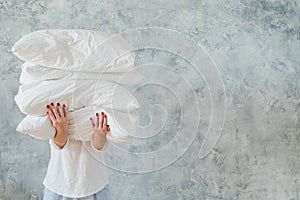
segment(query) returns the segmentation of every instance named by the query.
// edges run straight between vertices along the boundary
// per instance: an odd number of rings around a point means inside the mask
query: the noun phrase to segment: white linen
[[[102,164],[103,160],[103,153],[107,148],[108,144],[107,139],[104,147],[100,150],[96,149],[92,144],[92,140],[90,141],[85,141],[71,140],[68,138],[65,146],[61,149],[56,145],[52,138],[49,140],[51,155],[48,166],[46,175],[43,181],[43,185],[52,191],[63,196],[71,198],[79,198],[88,196],[94,194],[103,188],[107,184],[109,179],[107,175],[105,166]]]
[[[112,81],[117,83],[125,87],[131,87],[136,85],[140,83],[145,79],[144,75],[136,70],[132,70],[125,73],[123,72],[97,72],[99,73],[93,72],[84,72],[80,71],[80,72],[64,70],[46,67],[34,63],[28,62],[23,62],[21,69],[22,69],[20,77],[20,84],[25,85],[33,83],[37,83],[44,80],[56,80],[60,79],[75,80],[89,80],[108,81]]]
[[[47,140],[50,138],[54,137],[56,131],[54,127],[52,125],[51,121],[48,116],[39,117],[35,116],[27,115],[18,125],[16,129],[19,132],[25,134],[27,134],[37,139],[43,140]]]
[[[134,69],[134,55],[132,52],[120,57],[117,56],[131,49],[123,38],[117,37],[110,39],[111,35],[106,33],[101,32],[77,29],[49,29],[38,31],[28,34],[23,37],[13,46],[12,50],[14,54],[24,61],[20,78],[20,84],[18,93],[15,97],[15,101],[22,112],[27,115],[19,124],[16,130],[22,133],[30,135],[38,139],[50,139],[55,135],[55,130],[46,114],[46,105],[51,102],[63,104],[67,106],[69,114],[69,128],[68,137],[72,140],[78,140],[87,141],[91,140],[92,134],[92,130],[89,119],[96,112],[101,113],[103,110],[108,116],[108,124],[110,124],[110,131],[107,136],[108,140],[118,143],[127,143],[131,141],[129,135],[135,133],[135,127],[136,117],[129,112],[140,107],[136,98],[132,96],[127,88],[135,85],[139,83],[144,79],[143,75]]]
[[[126,112],[126,111],[135,109],[141,107],[135,97],[131,95],[129,91],[124,87],[115,83],[107,81],[87,80],[66,80],[60,79],[58,80],[54,80],[42,81],[37,84],[35,83],[19,86],[18,94],[14,98],[16,103],[20,109],[24,114],[38,116],[42,116],[46,114],[45,106],[53,101],[68,105],[68,109],[72,111],[89,105],[94,105],[100,107],[109,107]]]
[[[68,125],[68,136],[71,140],[75,140],[88,141],[92,139],[93,133],[90,122],[89,118],[94,116],[96,112],[105,112],[108,118],[111,131],[107,132],[107,139],[113,142],[118,143],[130,143],[131,141],[128,135],[136,133],[135,124],[136,120],[136,116],[129,113],[121,112],[117,110],[106,108],[102,108],[97,110],[96,111],[97,107],[90,106],[69,112]],[[56,131],[51,122],[48,116],[36,117],[38,116],[27,115],[19,124],[16,130],[19,132],[33,136],[35,138],[42,140],[47,140],[55,135]]]
[[[18,41],[15,44],[12,48],[13,53],[18,57],[24,61],[31,62],[47,67],[72,71],[106,72],[126,72],[133,69],[134,59],[134,54],[125,40],[117,35],[112,35],[107,33],[95,31],[79,29],[48,29],[44,30],[41,30],[30,33],[24,36]]]

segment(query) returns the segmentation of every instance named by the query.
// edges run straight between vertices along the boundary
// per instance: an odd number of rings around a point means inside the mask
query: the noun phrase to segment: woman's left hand
[[[106,135],[110,130],[110,128],[108,124],[107,123],[107,116],[103,111],[100,118],[98,113],[96,113],[96,121],[95,123],[92,117],[90,117],[91,124],[94,132],[93,139],[93,144],[96,149],[101,150],[105,144],[106,142]]]
[[[103,112],[101,112],[101,118],[97,112],[96,115],[96,121],[95,123],[92,117],[90,117],[91,124],[95,134],[101,134],[99,135],[103,134],[106,135],[110,130],[110,128],[108,124],[107,123],[107,115]]]

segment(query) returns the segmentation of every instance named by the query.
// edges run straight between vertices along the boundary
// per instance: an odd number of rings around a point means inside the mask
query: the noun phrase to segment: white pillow
[[[136,98],[130,94],[129,90],[122,86],[109,81],[85,80],[61,80],[56,80],[42,81],[38,84],[34,83],[26,85],[19,86],[18,94],[14,97],[15,101],[19,108],[24,114],[36,116],[43,116],[46,112],[46,105],[52,103],[50,102],[65,104],[71,112],[72,111],[90,105],[109,107],[113,109],[125,112],[133,110],[140,107],[140,106]]]
[[[95,122],[95,113],[98,112],[98,113],[105,112],[107,115],[108,123],[110,126],[110,130],[107,134],[107,139],[115,143],[130,143],[131,139],[129,135],[134,135],[136,132],[136,116],[132,114],[122,112],[108,108],[98,108],[91,106],[83,108],[68,113],[68,128],[68,135],[71,140],[91,141],[93,134],[93,130],[89,118],[92,116]],[[16,130],[24,134],[27,134],[35,138],[43,140],[47,140],[54,136],[56,131],[51,122],[48,116],[42,116],[40,117],[27,115],[21,122],[18,126]]]
[[[87,141],[91,140],[93,132],[91,128],[91,123],[89,118],[92,116],[95,122],[95,114],[97,111],[100,115],[104,111],[107,115],[108,123],[110,126],[111,131],[107,134],[108,139],[113,142],[120,143],[126,143],[130,142],[129,135],[135,135],[136,131],[136,125],[135,127],[136,120],[136,116],[132,114],[118,111],[119,110],[114,110],[110,108],[98,108],[94,106],[89,106],[69,113],[69,135],[70,139],[77,140]]]
[[[19,123],[19,124],[16,129],[19,133],[20,132],[24,134],[27,134],[37,139],[43,140],[47,140],[54,136],[56,131],[54,127],[51,125],[51,121],[48,116],[39,117],[28,115]]]
[[[52,68],[74,71],[103,72],[126,72],[133,69],[134,61],[134,53],[129,51],[133,50],[124,39],[118,35],[112,35],[107,33],[89,30],[77,29],[47,29],[29,33],[18,40],[12,48],[13,53],[22,60],[35,63],[44,66]]]
[[[65,70],[50,68],[33,63],[27,62],[22,64],[22,69],[20,77],[20,84],[24,85],[34,83],[39,84],[38,82],[45,80],[57,80],[61,79],[76,80],[74,79],[81,80],[97,80],[112,81],[124,86],[125,87],[131,87],[139,84],[145,79],[144,75],[136,70],[132,70],[125,73],[116,73],[118,72],[110,73],[104,73],[98,72],[100,73],[90,72],[77,72]]]

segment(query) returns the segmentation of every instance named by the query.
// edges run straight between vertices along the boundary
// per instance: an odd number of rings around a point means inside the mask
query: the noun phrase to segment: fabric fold
[[[145,77],[134,68],[134,61],[135,55],[126,40],[119,36],[97,31],[78,29],[46,29],[30,33],[22,37],[12,48],[13,53],[23,61],[19,89],[14,99],[20,110],[27,115],[19,124],[16,130],[20,132],[42,140],[47,140],[54,136],[56,131],[46,113],[46,105],[52,102],[59,102],[66,105],[68,109],[69,115],[68,123],[69,127],[68,137],[72,140],[88,141],[92,139],[93,132],[89,118],[97,112],[103,112],[107,113],[110,130],[107,135],[108,140],[117,143],[127,143],[131,142],[130,135],[135,135],[137,116],[130,113],[133,110],[140,108],[138,101],[131,93],[128,88],[135,86],[141,83]]]
[[[89,105],[94,105],[100,107],[108,107],[122,111],[130,111],[139,108],[140,106],[136,98],[124,87],[113,82],[108,81],[86,80],[63,80],[54,80],[42,81],[37,84],[21,85],[16,96],[14,97],[17,105],[24,114],[38,116],[42,116],[46,114],[45,106],[51,102],[59,102],[67,105],[69,112]]]
[[[21,67],[20,82],[21,85],[27,85],[32,83],[37,84],[42,81],[53,80],[60,80],[58,79],[67,80],[89,80],[106,81],[110,81],[129,88],[139,84],[145,79],[145,76],[137,70],[130,70],[126,72],[94,72],[72,71],[60,69],[51,68],[39,65],[34,63],[28,62],[24,62]]]
[[[130,135],[135,135],[136,131],[136,127],[135,124],[137,119],[135,115],[128,113],[123,112],[108,108],[100,108],[93,106],[89,106],[67,113],[69,114],[68,123],[69,128],[68,131],[68,135],[69,139],[73,140],[90,141],[93,136],[93,132],[89,118],[95,114],[95,112],[105,112],[107,115],[110,127],[110,130],[107,134],[107,140],[117,143],[131,143]],[[56,131],[51,122],[48,116],[44,116],[40,117],[35,116],[27,115],[19,124],[16,130],[22,133],[27,134],[37,139],[43,140],[47,140],[51,139],[54,135]]]

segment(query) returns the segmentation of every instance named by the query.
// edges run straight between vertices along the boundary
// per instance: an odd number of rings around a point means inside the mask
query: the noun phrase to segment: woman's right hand
[[[54,139],[55,143],[61,148],[63,148],[67,140],[68,130],[68,116],[67,109],[64,103],[62,107],[57,101],[57,106],[56,108],[53,102],[51,102],[51,104],[46,106],[47,108],[47,114],[56,130],[56,135],[55,133]]]

